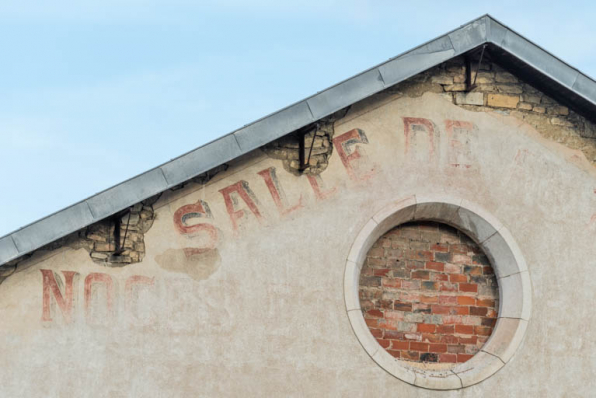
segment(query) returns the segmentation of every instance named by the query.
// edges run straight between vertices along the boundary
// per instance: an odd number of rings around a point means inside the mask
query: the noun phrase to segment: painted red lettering
[[[206,201],[198,200],[196,204],[191,204],[180,207],[175,213],[173,218],[175,226],[179,233],[192,237],[200,235],[206,236],[207,240],[202,247],[195,247],[183,248],[184,252],[187,257],[191,256],[195,254],[200,254],[214,249],[219,239],[219,234],[217,229],[214,225],[207,223],[202,223],[190,224],[191,220],[199,218],[208,219],[213,219],[212,213]]]
[[[245,209],[237,209],[238,203],[238,198],[242,199],[245,203],[250,211],[260,223],[262,220],[262,216],[257,206],[257,202],[256,198],[249,187],[248,182],[242,180],[218,191],[223,195],[227,211],[230,217],[234,231],[237,231],[239,226],[239,222],[247,213]]]
[[[87,316],[91,313],[89,308],[91,303],[93,290],[94,285],[98,285],[102,284],[106,286],[107,304],[107,308],[110,314],[113,310],[114,300],[114,284],[112,279],[109,275],[102,273],[91,273],[85,278],[84,287],[84,305]]]
[[[61,312],[66,323],[70,323],[72,319],[74,303],[75,299],[73,283],[78,273],[71,271],[62,271],[65,278],[63,291],[62,293],[59,284],[63,285],[59,276],[57,281],[54,271],[41,269],[43,281],[43,295],[42,316],[42,320],[47,322],[52,321],[52,295]]]
[[[419,160],[424,161],[437,160],[438,133],[433,122],[431,120],[423,118],[419,118],[403,117],[405,141],[405,153],[410,158],[412,158],[412,154],[418,133],[424,133],[427,139],[428,154],[428,158]]]
[[[353,129],[333,139],[334,145],[343,164],[347,171],[350,178],[356,181],[365,180],[369,178],[374,174],[374,170],[370,169],[366,172],[363,165],[367,163],[367,159],[362,149],[356,146],[353,150],[350,148],[357,144],[369,144],[368,140],[364,132],[359,129]]]
[[[291,207],[288,207],[287,199],[285,193],[282,188],[276,175],[276,171],[274,167],[270,167],[257,173],[263,178],[275,204],[279,212],[282,216],[286,215],[299,208],[303,207],[302,200],[302,194],[300,197],[297,204]]]
[[[445,123],[447,134],[449,141],[449,157],[448,162],[450,166],[458,168],[470,168],[472,165],[472,153],[470,147],[470,135],[474,130],[474,124],[470,122],[453,120],[445,120]]]
[[[156,278],[150,278],[146,276],[138,275],[133,275],[127,279],[125,286],[125,294],[128,301],[130,301],[133,296],[133,291],[134,287],[139,285],[144,286],[153,286]]]
[[[325,191],[323,191],[321,187],[324,186],[322,179],[319,175],[311,176],[313,175],[307,175],[307,178],[315,194],[316,199],[320,201],[324,200],[333,195],[337,191],[337,187],[334,187]]]

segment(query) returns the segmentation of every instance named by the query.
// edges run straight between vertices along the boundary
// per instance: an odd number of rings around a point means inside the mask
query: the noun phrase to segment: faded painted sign
[[[546,144],[539,135],[518,120],[502,115],[467,111],[444,101],[440,96],[428,94],[418,98],[398,98],[363,108],[336,122],[328,168],[319,176],[296,176],[284,171],[280,162],[256,151],[237,160],[205,185],[190,183],[178,190],[165,192],[154,205],[156,219],[144,237],[145,257],[141,263],[111,268],[92,263],[86,250],[64,248],[32,257],[0,285],[0,383],[3,396],[32,396],[178,397],[248,395],[255,391],[268,396],[332,395],[337,392],[369,391],[372,379],[378,396],[390,391],[407,395],[405,384],[387,376],[364,352],[352,332],[345,311],[343,280],[346,257],[358,232],[376,212],[395,201],[414,195],[448,195],[478,204],[496,216],[513,234],[532,274],[536,306],[533,319],[558,319],[563,327],[549,330],[577,361],[585,360],[585,347],[577,348],[565,330],[582,330],[590,314],[576,306],[579,316],[567,310],[596,288],[581,272],[591,272],[596,205],[596,178],[577,166],[570,153]],[[558,347],[548,343],[549,336],[529,330],[523,354],[486,382],[498,390],[507,374],[532,374],[531,363],[559,358]],[[561,294],[562,286],[590,286],[573,294]],[[576,272],[566,272],[572,263]]]

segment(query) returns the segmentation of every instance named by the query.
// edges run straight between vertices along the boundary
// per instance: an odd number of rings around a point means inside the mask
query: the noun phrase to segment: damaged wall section
[[[92,259],[96,262],[117,265],[134,263],[142,261],[145,251],[144,235],[151,227],[155,218],[154,210],[149,200],[135,205],[123,215],[102,221],[87,227],[81,244],[89,251]]]
[[[306,127],[285,136],[262,147],[263,152],[271,158],[282,160],[283,168],[294,175],[317,175],[326,170],[333,152],[333,140],[336,123],[349,119],[376,102],[403,97],[419,97],[428,92],[439,94],[452,103],[465,109],[480,112],[497,112],[510,115],[529,123],[546,138],[583,152],[587,159],[596,167],[596,127],[593,123],[508,71],[487,51],[479,63],[479,53],[469,55],[472,60],[471,80],[475,83],[474,88],[466,84],[466,59],[460,56],[439,65]],[[94,262],[109,266],[120,266],[142,261],[145,254],[144,234],[150,229],[155,218],[153,205],[159,196],[137,204],[113,217],[101,221],[60,239],[36,251],[50,251],[64,246],[86,249]],[[175,191],[193,183],[204,185],[214,176],[228,167],[224,164],[170,189]],[[0,267],[0,282],[12,273],[18,263],[31,257],[31,253]]]
[[[480,112],[497,112],[513,116],[531,125],[546,138],[566,146],[571,149],[582,151],[588,160],[596,167],[596,124],[563,105],[540,90],[511,73],[498,63],[498,59],[493,59],[488,50],[482,55],[478,50],[469,55],[471,67],[470,79],[474,84],[472,88],[467,81],[466,60],[464,56],[454,58],[370,97],[318,122],[265,145],[261,149],[272,158],[281,160],[285,170],[295,175],[316,175],[322,173],[327,167],[333,150],[334,123],[345,117],[350,118],[362,108],[388,97],[419,97],[428,92],[440,94],[450,102],[465,109]],[[309,159],[311,144],[312,153]],[[301,159],[306,163],[301,165]]]
[[[480,112],[497,112],[513,116],[531,125],[546,138],[566,146],[571,149],[582,151],[590,163],[596,167],[596,124],[570,109],[508,71],[498,63],[498,59],[492,59],[490,53],[486,51],[481,62],[479,53],[471,54],[471,82],[475,82],[475,86],[470,88],[466,83],[466,62],[463,56],[457,57],[417,75],[404,82],[385,90],[381,95],[391,94],[418,97],[427,92],[442,94],[448,101],[468,110]]]
[[[261,148],[269,157],[281,160],[285,170],[295,175],[317,175],[321,173],[328,167],[329,161],[333,151],[332,141],[334,133],[334,123],[338,116],[334,116],[326,118],[313,125],[283,137],[268,144]],[[341,112],[342,116],[346,112]]]
[[[0,266],[0,284],[17,270],[19,264],[42,252],[50,252],[65,247],[77,250],[83,248],[89,253],[90,257],[95,263],[111,267],[117,267],[142,262],[145,255],[145,247],[144,236],[150,230],[156,217],[154,205],[160,197],[160,193],[112,216],[59,239],[39,249]],[[201,185],[205,185],[215,176],[229,167],[226,163],[214,168],[170,189],[174,191],[182,188],[192,183]]]

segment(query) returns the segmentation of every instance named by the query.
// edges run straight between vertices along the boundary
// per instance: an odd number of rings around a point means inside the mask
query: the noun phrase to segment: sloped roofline
[[[495,46],[523,63],[576,98],[580,98],[596,110],[596,82],[592,79],[504,25],[487,14],[476,19],[452,31],[328,88],[182,155],[170,161],[19,229],[0,238],[0,265],[33,251],[62,237],[115,214],[132,205],[175,186],[215,167],[229,161],[398,83],[441,63],[485,44]]]

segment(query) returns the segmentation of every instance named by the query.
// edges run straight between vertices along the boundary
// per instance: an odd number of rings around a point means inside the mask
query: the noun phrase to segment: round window
[[[348,316],[357,338],[373,360],[391,374],[408,383],[430,389],[459,389],[475,384],[493,375],[512,358],[522,341],[530,316],[531,297],[529,274],[522,255],[509,231],[487,212],[471,202],[443,197],[421,197],[417,196],[392,203],[373,216],[356,237],[347,259],[344,286]]]
[[[359,279],[359,293],[361,309],[369,330],[383,348],[394,357],[406,361],[411,365],[431,369],[449,369],[472,358],[488,340],[496,323],[498,310],[498,291],[496,278],[488,259],[480,247],[464,233],[446,224],[426,221],[402,224],[390,230],[375,242],[366,257]]]

